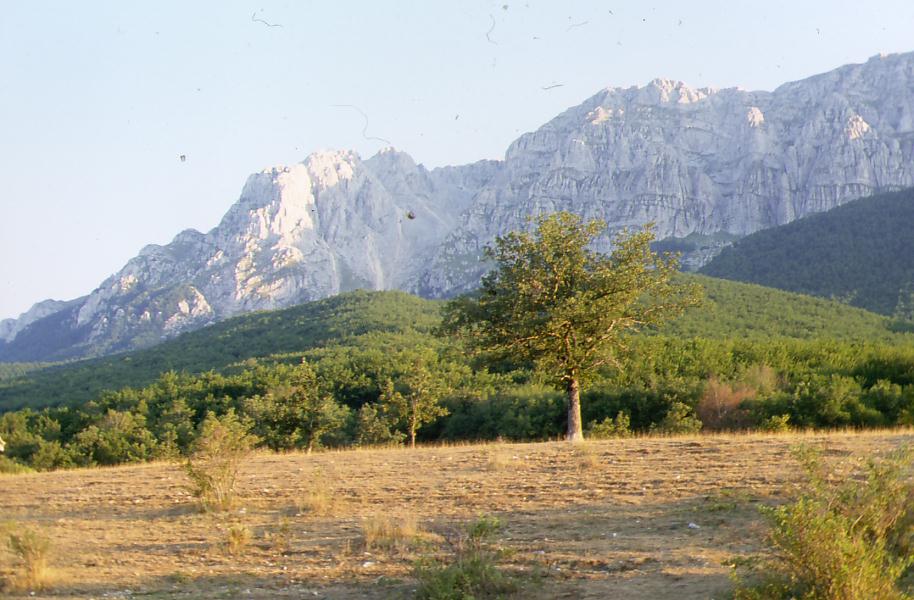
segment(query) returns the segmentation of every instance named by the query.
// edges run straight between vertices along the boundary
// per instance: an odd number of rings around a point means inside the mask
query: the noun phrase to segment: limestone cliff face
[[[326,152],[314,154],[300,164],[270,168],[249,177],[237,202],[231,207],[217,227],[205,234],[192,230],[180,232],[168,246],[149,245],[89,295],[59,306],[65,310],[49,311],[50,303],[38,305],[18,320],[6,320],[0,325],[5,345],[0,345],[0,358],[8,360],[45,360],[100,354],[150,345],[166,338],[243,312],[284,307],[354,289],[402,289],[418,277],[439,242],[455,227],[459,214],[468,207],[476,190],[499,168],[493,160],[429,171],[404,154],[388,149],[364,162],[353,152]]]
[[[607,89],[563,113],[533,133],[522,135],[507,151],[504,167],[479,193],[457,227],[442,244],[432,264],[417,287],[421,293],[435,296],[472,287],[480,275],[479,250],[499,233],[524,227],[528,215],[565,209],[605,221],[611,226],[602,246],[619,228],[655,222],[658,238],[724,234],[743,235],[833,207],[860,196],[914,185],[914,54],[875,57],[863,65],[850,65],[806,80],[785,84],[773,92],[747,92],[736,89],[691,89],[679,82],[655,80],[643,88]],[[714,252],[684,258],[699,265]]]
[[[321,152],[296,165],[270,168],[251,176],[220,224],[210,232],[184,231],[166,246],[148,246],[86,297],[64,303],[42,302],[16,320],[0,321],[0,360],[44,360],[99,354],[138,347],[247,311],[283,307],[353,289],[403,289],[429,296],[445,296],[474,288],[482,272],[480,250],[498,234],[525,227],[529,216],[563,209],[608,222],[611,231],[597,244],[604,250],[617,230],[654,221],[658,239],[696,235],[720,241],[784,223],[874,192],[914,186],[914,53],[879,57],[765,92],[689,88],[680,82],[655,80],[643,87],[605,90],[513,142],[503,160],[428,170],[403,153],[388,149],[365,161],[352,152]],[[709,259],[719,242],[711,242],[685,258],[694,265]]]

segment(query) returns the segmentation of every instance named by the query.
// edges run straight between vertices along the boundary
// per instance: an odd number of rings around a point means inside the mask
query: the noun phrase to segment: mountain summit
[[[499,234],[526,226],[529,215],[562,210],[604,220],[611,226],[599,243],[606,250],[615,230],[654,221],[658,238],[696,236],[704,241],[701,249],[684,257],[687,264],[700,266],[726,241],[835,207],[857,197],[914,185],[914,52],[873,58],[765,92],[687,87],[684,83],[657,78],[643,87],[606,89],[510,144],[504,160],[428,170],[404,153],[389,148],[366,160],[349,151],[315,153],[297,165],[272,167],[250,177],[236,202],[211,232],[183,231],[168,246],[149,245],[87,296],[69,302],[41,302],[17,320],[0,321],[0,360],[51,360],[103,354],[151,345],[161,340],[243,312],[287,306],[357,288],[402,289],[437,298],[474,288],[485,267],[479,261],[482,248]]]

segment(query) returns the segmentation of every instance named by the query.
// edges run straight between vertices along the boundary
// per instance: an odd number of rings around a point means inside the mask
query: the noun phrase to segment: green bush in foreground
[[[881,458],[871,459],[862,464],[852,464],[850,476],[827,469],[815,451],[804,449],[797,452],[808,478],[798,498],[793,503],[765,510],[773,528],[769,537],[773,556],[757,565],[756,581],[739,586],[734,596],[736,600],[788,599],[809,600],[859,600],[863,599],[898,600],[911,598],[911,583],[905,579],[914,562],[911,551],[914,540],[914,487],[911,470],[914,465],[914,454],[906,449]]]
[[[629,414],[619,411],[614,419],[607,417],[602,421],[598,422],[595,421],[591,422],[588,433],[591,439],[629,438],[633,435],[631,427]]]
[[[185,465],[185,471],[191,483],[190,490],[200,501],[202,509],[206,512],[216,512],[231,509],[234,502],[236,477],[241,464],[251,452],[255,439],[247,433],[247,429],[238,419],[232,411],[221,417],[217,417],[210,412],[201,425],[201,432],[195,443],[193,452]]]
[[[419,600],[476,600],[506,598],[518,590],[517,581],[502,571],[497,564],[503,553],[491,541],[502,525],[495,517],[481,517],[452,539],[448,540],[453,550],[452,560],[433,559],[420,561],[416,568],[416,575],[420,583],[415,597]]]

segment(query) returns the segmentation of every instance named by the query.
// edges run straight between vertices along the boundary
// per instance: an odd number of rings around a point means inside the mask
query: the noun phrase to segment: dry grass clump
[[[494,472],[504,471],[511,466],[514,460],[511,455],[504,451],[500,450],[496,450],[488,453],[485,468],[487,471]]]
[[[297,500],[296,507],[299,514],[310,514],[318,516],[328,516],[333,514],[337,504],[337,500],[334,489],[322,471],[317,470],[311,478],[311,483],[307,491]]]
[[[227,528],[223,542],[223,549],[225,553],[231,556],[240,556],[252,540],[252,533],[250,529],[242,523],[233,523]]]
[[[587,443],[575,445],[574,451],[577,467],[579,471],[592,470],[597,470],[602,466],[598,450],[595,446]]]
[[[377,549],[390,550],[404,549],[412,545],[422,537],[422,531],[415,518],[411,516],[397,517],[386,515],[374,515],[365,519],[362,526],[365,550]]]
[[[6,587],[11,591],[38,591],[46,588],[50,582],[50,573],[48,567],[48,561],[51,548],[51,539],[39,532],[31,529],[24,528],[9,534],[8,541],[8,546],[20,563],[19,573],[8,581]]]
[[[285,555],[291,553],[292,539],[292,527],[288,518],[282,518],[274,529],[264,533],[264,537],[271,547],[275,551],[280,555]]]

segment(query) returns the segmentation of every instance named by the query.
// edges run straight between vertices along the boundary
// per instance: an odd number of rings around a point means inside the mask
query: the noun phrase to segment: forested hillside
[[[484,369],[450,339],[436,334],[440,305],[397,292],[373,293],[357,292],[290,309],[244,316],[176,339],[151,350],[26,372],[3,382],[0,433],[7,442],[7,460],[42,469],[138,461],[187,453],[208,413],[223,419],[241,419],[263,445],[274,449],[400,443],[409,435],[413,394],[434,382],[435,394],[420,397],[432,403],[415,423],[419,440],[515,439],[538,440],[558,437],[565,428],[564,398],[535,365],[501,363]],[[745,428],[884,426],[914,422],[914,334],[892,333],[887,318],[832,302],[700,276],[687,276],[702,284],[707,295],[704,304],[660,330],[633,335],[614,366],[603,369],[583,388],[583,418],[590,435],[626,435],[636,432],[673,432]]]
[[[872,196],[778,227],[757,232],[737,241],[699,271],[710,276],[752,283],[828,298],[832,298],[885,315],[896,315],[909,321],[914,317],[914,188],[903,191]]]
[[[440,302],[426,300],[400,292],[356,292],[281,310],[260,312],[238,317],[173,339],[147,350],[43,368],[39,365],[2,365],[6,377],[0,379],[0,410],[66,404],[77,404],[92,399],[105,390],[148,385],[166,371],[194,374],[207,371],[236,372],[247,359],[299,353],[323,346],[356,347],[367,333],[388,333],[402,335],[420,345],[435,338],[433,331],[440,321]],[[702,284],[706,295],[704,303],[663,328],[662,334],[679,337],[770,339],[774,338],[852,340],[898,344],[914,343],[914,335],[893,332],[889,321],[881,316],[834,302],[697,275],[683,275]]]

